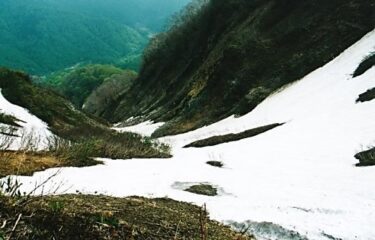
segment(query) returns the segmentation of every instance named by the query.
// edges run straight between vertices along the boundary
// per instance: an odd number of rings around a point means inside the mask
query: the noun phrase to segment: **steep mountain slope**
[[[143,116],[147,119],[168,122],[153,135],[158,136],[185,132],[234,114],[244,114],[250,111],[275,90],[302,77],[311,71],[325,64],[375,27],[375,3],[369,0],[333,1],[318,0],[308,1],[280,0],[234,0],[228,1],[213,0],[204,2],[203,7],[189,7],[179,22],[166,34],[162,34],[155,38],[144,54],[143,67],[138,78],[133,86],[118,103],[114,115],[109,120],[116,122],[135,116]]]
[[[123,70],[121,74],[117,74],[110,77],[105,80],[103,84],[102,84],[89,95],[85,101],[82,109],[87,112],[99,117],[105,118],[109,118],[113,113],[113,109],[112,107],[124,93],[128,91],[133,83],[137,76],[135,72],[127,70]]]
[[[139,63],[139,56],[148,41],[148,35],[159,30],[159,26],[166,23],[166,18],[181,7],[182,1],[170,4],[171,1],[163,1],[163,5],[156,6],[163,13],[158,16],[148,13],[153,10],[156,3],[143,1],[144,6],[133,0],[121,1],[93,0],[65,0],[61,1],[53,0],[1,0],[0,5],[0,65],[25,71],[34,74],[44,74],[72,66],[80,62],[109,63],[116,62],[125,66],[129,65],[133,67]],[[134,13],[138,13],[146,17],[142,18]]]
[[[101,128],[105,128],[105,125],[94,120],[81,112],[77,111],[69,101],[57,94],[48,90],[36,87],[32,84],[29,76],[20,72],[15,72],[1,67],[0,72],[0,87],[2,90],[2,95],[11,103],[29,110],[36,117],[46,123],[53,132],[60,136],[72,139],[81,134],[79,129],[85,129],[86,127],[90,129]],[[3,110],[6,111],[12,109],[2,105]],[[25,121],[22,116],[16,116]]]
[[[358,95],[375,86],[375,67],[370,68],[361,75],[355,78],[351,75],[364,59],[375,50],[375,30],[327,64],[270,96],[249,113],[241,117],[230,117],[208,126],[181,135],[165,137],[159,140],[172,144],[174,157],[170,160],[138,159],[131,161],[115,161],[105,160],[105,165],[81,169],[63,168],[55,182],[65,181],[69,186],[75,186],[67,191],[73,193],[77,190],[84,193],[91,193],[96,191],[117,196],[130,196],[137,195],[158,197],[167,196],[177,200],[193,202],[199,205],[206,203],[211,216],[217,220],[224,221],[241,229],[248,229],[261,239],[290,240],[375,239],[375,190],[375,167],[359,168],[354,165],[359,162],[353,156],[364,146],[374,143],[375,100],[360,103],[356,102]],[[272,123],[286,123],[264,133],[238,141],[198,149],[182,147],[191,142],[218,135],[235,134]],[[218,195],[213,197],[199,195],[183,191],[199,183],[212,185],[217,189]],[[32,177],[18,178],[22,183],[25,191],[32,189],[36,182],[45,180],[52,172],[47,170]],[[151,134],[160,124],[145,123],[138,126],[127,127],[122,130]],[[220,161],[224,166],[220,168],[207,165],[207,161]],[[119,182],[123,183],[120,188],[115,184]]]

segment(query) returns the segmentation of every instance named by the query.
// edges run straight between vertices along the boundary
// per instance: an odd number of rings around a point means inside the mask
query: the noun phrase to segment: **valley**
[[[20,31],[26,36],[22,41],[0,38],[0,56],[0,117],[0,240],[17,239],[118,239],[141,240],[151,239],[244,240],[370,240],[375,239],[375,148],[374,136],[375,40],[375,4],[369,0],[299,2],[288,0],[201,0],[168,2],[148,1],[104,2],[97,0],[89,7],[87,0],[69,1],[46,0],[43,7],[35,0],[28,2],[4,0],[0,13],[0,30]],[[38,47],[27,32],[9,22],[22,19],[25,8],[27,13],[44,14],[40,24],[30,21],[30,26],[48,35],[43,20],[69,25],[69,21],[78,22],[73,26],[86,30],[70,38],[64,38],[75,30],[55,35],[61,40],[75,46],[60,45],[87,60],[81,61],[64,51],[64,58],[54,62],[52,54],[61,52],[45,48],[48,57],[43,56],[43,51],[15,48],[34,63],[15,53],[10,46],[25,43]],[[83,34],[93,26],[96,30],[105,29],[89,38]],[[78,45],[96,45],[90,51]],[[68,21],[58,15],[47,17],[53,13],[63,14]],[[124,27],[131,32],[121,33]],[[4,14],[6,8],[13,10]]]

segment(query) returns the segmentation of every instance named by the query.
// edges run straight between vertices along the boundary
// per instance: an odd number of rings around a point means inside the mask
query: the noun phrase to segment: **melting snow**
[[[122,127],[116,127],[112,128],[120,132],[131,132],[141,134],[145,136],[151,136],[154,131],[163,125],[165,124],[163,123],[155,123],[151,121],[148,121],[144,122],[134,126]]]
[[[0,88],[0,112],[5,114],[10,115],[18,119],[17,124],[21,126],[14,134],[18,136],[14,138],[13,142],[9,148],[11,150],[16,150],[24,147],[22,142],[22,138],[28,138],[32,137],[36,141],[38,142],[38,146],[34,146],[39,149],[45,148],[47,144],[47,138],[53,135],[49,130],[47,124],[38,118],[31,114],[30,114],[28,110],[21,107],[13,104],[8,101],[2,94]],[[3,141],[4,135],[0,134],[0,141]],[[9,126],[1,124],[2,128],[8,128]]]
[[[344,239],[375,239],[375,167],[358,168],[353,165],[357,162],[352,156],[364,146],[375,143],[375,101],[355,104],[359,94],[375,86],[375,67],[360,77],[352,79],[351,75],[364,57],[375,49],[375,30],[328,64],[271,96],[250,113],[240,118],[232,117],[206,127],[188,133],[160,139],[173,145],[174,158],[170,159],[139,159],[120,161],[104,160],[105,165],[82,168],[63,168],[54,182],[65,182],[64,188],[60,191],[91,193],[96,192],[117,196],[140,195],[150,197],[168,197],[201,205],[205,202],[212,217],[220,221],[251,222],[259,222],[250,229],[258,229],[266,222],[271,222],[279,228],[274,239],[288,239],[288,235],[282,235],[280,228],[296,232],[311,239],[328,239],[332,237]],[[180,148],[190,142],[217,134],[233,133],[276,122],[286,122],[286,124],[258,136],[235,142],[199,149],[186,149]],[[182,191],[178,185],[198,182],[210,183],[226,192],[216,197],[201,196]],[[57,170],[51,169],[28,177],[18,177],[24,184],[24,189],[30,189]],[[150,135],[156,126],[145,123],[125,129]],[[225,168],[217,168],[205,164],[209,160],[219,160],[225,164]],[[262,231],[258,230],[258,236],[262,237]]]

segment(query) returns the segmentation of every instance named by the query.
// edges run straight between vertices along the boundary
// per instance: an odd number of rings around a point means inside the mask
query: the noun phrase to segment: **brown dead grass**
[[[10,175],[27,175],[27,176],[31,175],[37,171],[41,171],[50,168],[66,166],[67,164],[64,159],[45,153],[32,153],[26,152],[4,151],[0,151],[0,177],[4,177]]]
[[[13,235],[14,239],[24,240],[29,239],[68,239],[73,240],[86,239],[109,240],[145,240],[149,239],[160,240],[254,240],[251,236],[240,234],[216,221],[211,220],[206,212],[201,207],[165,198],[149,199],[138,197],[118,198],[90,195],[64,195],[60,196],[53,196],[33,198],[26,207],[13,207],[12,199],[0,197],[0,208],[4,214],[0,216],[0,222],[7,220],[4,230],[5,236],[9,236],[9,232],[13,229],[15,219],[21,214],[22,218],[19,225]],[[202,227],[206,237],[202,237]]]

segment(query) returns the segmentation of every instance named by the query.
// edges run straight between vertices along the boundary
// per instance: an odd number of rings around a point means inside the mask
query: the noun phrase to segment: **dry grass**
[[[194,82],[192,87],[188,95],[189,96],[193,98],[194,98],[200,94],[206,86],[207,84],[208,77],[205,79],[203,79],[201,78]]]
[[[115,239],[144,240],[148,239],[159,240],[201,239],[224,240],[247,240],[252,238],[235,232],[228,227],[209,219],[207,212],[203,209],[193,205],[164,198],[158,199],[149,199],[137,197],[121,198],[115,198],[103,196],[81,195],[64,195],[39,198],[34,198],[27,206],[20,208],[12,207],[12,199],[0,197],[0,208],[2,212],[0,216],[0,222],[7,220],[4,230],[5,236],[9,236],[10,232],[19,216],[22,217],[12,236],[19,240],[30,239],[98,239]]]
[[[26,152],[4,151],[0,151],[0,178],[10,175],[31,175],[35,172],[44,170],[50,168],[59,167],[67,165],[67,164],[64,160],[50,154],[46,153],[30,153]]]
[[[93,143],[90,142],[74,143],[55,136],[48,139],[48,148],[45,150],[38,150],[40,139],[34,132],[23,132],[19,137],[19,150],[17,151],[9,150],[9,147],[14,143],[15,137],[4,135],[0,135],[0,178],[11,175],[25,175],[29,176],[38,171],[42,171],[50,168],[70,166],[78,167],[91,166],[100,163],[92,158],[93,148],[94,148]]]

